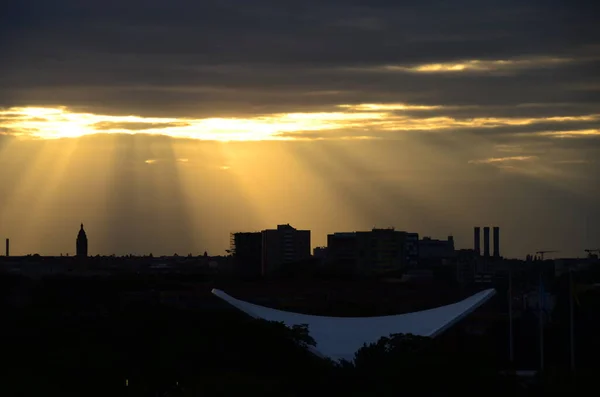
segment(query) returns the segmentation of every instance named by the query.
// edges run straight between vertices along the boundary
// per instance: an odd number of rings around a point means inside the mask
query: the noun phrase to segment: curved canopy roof
[[[456,303],[427,310],[397,315],[373,317],[330,317],[309,315],[272,309],[233,298],[221,290],[213,289],[212,293],[250,316],[270,321],[282,322],[288,326],[307,324],[311,336],[316,342],[316,348],[311,348],[312,352],[320,356],[337,360],[344,359],[350,361],[354,360],[354,355],[363,345],[375,342],[384,336],[399,333],[430,337],[435,337],[472,312],[488,300],[497,292],[493,289],[484,290]]]

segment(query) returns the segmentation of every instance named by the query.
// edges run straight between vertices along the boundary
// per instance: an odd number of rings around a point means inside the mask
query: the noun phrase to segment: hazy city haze
[[[574,1],[321,1],[118,1],[9,1],[0,14],[0,236],[11,237],[11,253],[73,254],[76,234],[83,221],[89,240],[89,254],[152,254],[225,253],[231,231],[266,229],[285,222],[312,231],[313,245],[324,245],[327,233],[387,226],[441,238],[453,233],[458,248],[471,248],[473,225],[501,226],[504,256],[522,256],[543,249],[559,250],[563,256],[584,255],[583,249],[600,245],[600,40],[597,24],[598,6],[592,2]]]

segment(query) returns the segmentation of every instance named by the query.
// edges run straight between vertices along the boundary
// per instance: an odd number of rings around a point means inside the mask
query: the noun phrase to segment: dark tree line
[[[578,322],[590,325],[578,327],[580,373],[575,384],[564,367],[549,365],[548,375],[527,389],[519,379],[499,373],[507,367],[491,352],[494,340],[484,336],[452,336],[434,339],[405,335],[389,335],[358,351],[353,363],[345,362],[338,364],[317,357],[307,351],[306,345],[314,345],[309,329],[300,326],[290,329],[282,324],[253,320],[214,297],[215,310],[184,310],[151,302],[142,302],[123,305],[117,292],[132,287],[128,281],[40,280],[9,280],[2,277],[0,281],[2,301],[0,337],[3,342],[0,396],[60,395],[65,396],[139,396],[174,395],[197,396],[253,394],[280,396],[301,396],[321,390],[342,395],[398,395],[400,389],[410,395],[445,395],[457,393],[513,394],[565,390],[572,394],[593,378],[594,358],[599,351],[595,337],[598,330],[595,314],[599,303],[597,296],[590,292],[580,298],[577,315]],[[559,294],[554,323],[548,331],[549,344],[564,345],[565,297]],[[135,288],[156,288],[156,283],[137,280]],[[13,299],[20,294],[29,298],[23,300]]]

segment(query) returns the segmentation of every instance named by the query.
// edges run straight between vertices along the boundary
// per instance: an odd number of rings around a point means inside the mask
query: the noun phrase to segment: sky
[[[225,254],[231,232],[260,230],[284,223],[312,231],[312,246],[325,245],[327,233],[391,227],[437,238],[454,237],[458,248],[472,248],[472,226],[500,226],[502,255],[519,258],[539,250],[557,250],[556,256],[584,256],[584,249],[600,249],[600,29],[595,18],[600,8],[594,1],[570,0],[437,1],[279,0],[159,0],[7,0],[0,14],[0,234],[11,238],[12,254],[72,255],[81,221],[88,233],[90,254]]]

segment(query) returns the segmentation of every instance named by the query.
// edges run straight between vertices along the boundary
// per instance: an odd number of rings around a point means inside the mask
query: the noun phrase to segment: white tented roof
[[[397,315],[373,317],[332,317],[308,315],[278,310],[269,308],[233,298],[221,290],[213,289],[212,293],[242,311],[253,317],[271,321],[282,322],[288,326],[307,324],[311,336],[316,342],[316,348],[310,348],[315,354],[335,360],[344,359],[350,361],[354,360],[354,355],[363,345],[375,342],[384,336],[399,333],[430,337],[435,337],[472,312],[488,300],[497,292],[493,289],[488,289],[477,293],[459,302],[427,310]]]

